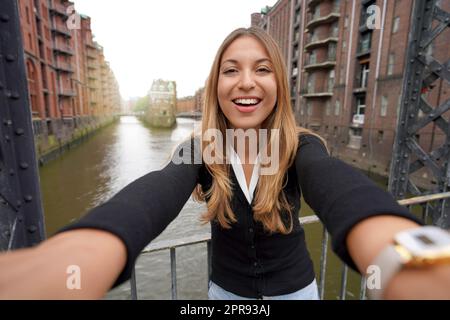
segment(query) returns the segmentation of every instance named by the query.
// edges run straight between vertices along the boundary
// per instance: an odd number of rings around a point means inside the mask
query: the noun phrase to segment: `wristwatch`
[[[394,243],[384,248],[369,267],[366,276],[366,284],[368,297],[374,300],[378,300],[382,299],[386,287],[394,275],[404,268],[423,268],[429,266],[440,264],[450,264],[450,232],[435,226],[425,226],[417,228],[403,231],[394,236]]]

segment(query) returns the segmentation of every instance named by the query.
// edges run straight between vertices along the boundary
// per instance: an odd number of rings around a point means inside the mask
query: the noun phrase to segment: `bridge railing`
[[[181,247],[193,245],[202,243],[206,243],[207,248],[208,282],[211,271],[211,238],[209,233],[202,234],[179,239],[162,241],[150,244],[143,250],[141,254],[146,254],[164,250],[168,250],[170,254],[171,276],[171,296],[173,300],[177,300],[177,285],[176,262],[176,249]],[[430,208],[435,205],[444,205],[450,197],[450,191],[443,193],[439,193],[399,200],[398,203],[404,206],[414,213],[421,216],[422,220],[426,223],[430,220],[429,214]],[[327,263],[328,244],[329,234],[322,225],[321,253],[320,260],[319,282],[318,285],[320,299],[324,298],[325,279],[326,275]],[[348,266],[342,262],[342,268],[339,300],[346,300],[348,276]],[[138,296],[136,280],[135,269],[133,269],[132,276],[130,281],[131,293],[131,299],[137,300]],[[319,218],[315,215],[299,218],[301,225],[306,225],[320,223]],[[362,300],[366,299],[366,284],[365,277],[361,277],[359,299]],[[207,283],[205,285],[207,290]]]

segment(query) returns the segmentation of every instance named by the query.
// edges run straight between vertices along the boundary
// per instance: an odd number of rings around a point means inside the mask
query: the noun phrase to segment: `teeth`
[[[261,100],[257,99],[235,99],[234,101],[235,103],[244,104],[256,104]]]

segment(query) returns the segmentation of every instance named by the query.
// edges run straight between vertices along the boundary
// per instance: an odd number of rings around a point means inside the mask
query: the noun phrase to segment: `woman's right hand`
[[[0,299],[101,299],[112,286],[125,265],[126,259],[126,249],[124,243],[116,236],[111,233],[96,229],[79,229],[71,231],[62,232],[32,248],[21,249],[0,254]]]

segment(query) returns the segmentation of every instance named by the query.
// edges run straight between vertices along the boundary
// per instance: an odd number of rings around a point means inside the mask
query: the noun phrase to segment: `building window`
[[[304,115],[304,111],[303,104],[301,104],[300,107],[300,115]]]
[[[294,39],[293,41],[295,42],[299,40],[299,38],[300,32],[298,27],[297,26],[294,30]]]
[[[335,105],[335,113],[334,111],[335,116],[338,116],[340,112],[340,101],[338,100],[336,100]]]
[[[361,64],[360,84],[360,88],[367,88],[369,72],[370,72],[369,63],[368,61],[367,63]]]
[[[387,73],[388,75],[392,75],[394,72],[395,56],[392,52],[391,54],[389,54],[388,64],[388,68]]]
[[[384,135],[384,131],[382,130],[378,130],[377,141],[378,143],[382,143],[383,141]]]
[[[380,114],[383,118],[384,117],[387,115],[388,99],[387,96],[383,95],[381,98],[381,105]]]
[[[317,37],[316,29],[314,29],[310,34],[311,43],[312,42],[314,42],[318,40],[318,35]]]
[[[346,42],[345,38],[342,42],[342,49],[345,49],[346,47]]]
[[[397,33],[399,29],[399,27],[400,17],[395,17],[394,20],[393,24],[393,28],[392,33]]]
[[[338,26],[338,22],[334,22],[336,23],[333,23],[331,28],[332,32],[332,37],[333,37],[337,38],[338,36],[339,30]]]
[[[330,42],[328,48],[328,60],[331,61],[335,61],[336,59],[336,43],[332,42]]]
[[[312,115],[312,104],[311,102],[307,102],[307,115],[310,116]]]
[[[339,13],[340,11],[340,0],[334,0],[333,5],[333,12]]]
[[[30,33],[28,33],[28,40],[31,52],[32,50],[33,52],[33,44],[32,37]]]
[[[26,20],[28,24],[31,24],[30,17],[29,9],[30,8],[26,7]]]
[[[369,52],[371,48],[371,38],[372,32],[367,32],[369,33],[366,33],[360,37],[359,46],[359,53],[362,53]]]
[[[348,15],[345,16],[344,24],[344,28],[347,28],[348,27],[349,19]]]
[[[313,12],[313,19],[317,19],[320,18],[320,6],[318,5],[316,5]]]
[[[364,115],[365,111],[365,106],[366,108],[365,101],[365,96],[359,96],[361,97],[357,97],[357,101],[356,114],[360,115]]]
[[[328,85],[328,92],[332,92],[335,84],[335,72],[336,71],[332,70],[329,72]]]
[[[345,80],[345,77],[344,66],[341,66],[340,69],[340,84],[344,84]]]
[[[330,100],[327,100],[326,105],[326,114],[328,117],[331,113],[331,105]]]
[[[315,79],[314,74],[309,74],[307,80],[307,92],[310,93],[314,93],[315,83]]]
[[[309,60],[309,64],[315,64],[317,60],[316,58],[317,58],[316,52],[314,51],[310,53]]]
[[[298,45],[296,45],[294,46],[293,55],[293,59],[297,59],[298,57],[299,52],[298,49]]]

